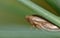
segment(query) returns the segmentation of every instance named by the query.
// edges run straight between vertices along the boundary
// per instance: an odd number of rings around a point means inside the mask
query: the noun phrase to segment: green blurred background
[[[37,30],[34,28],[31,29],[32,25],[27,22],[25,18],[26,14],[27,15],[37,14],[35,11],[22,4],[17,0],[0,0],[0,38],[60,38],[60,32],[50,32],[43,30]]]

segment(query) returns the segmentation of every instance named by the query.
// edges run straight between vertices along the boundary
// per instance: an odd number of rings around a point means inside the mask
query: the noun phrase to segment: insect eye
[[[31,23],[33,25],[39,29],[44,29],[50,31],[60,31],[60,28],[47,20],[43,18],[36,15],[32,15],[30,16],[26,16],[27,21]]]

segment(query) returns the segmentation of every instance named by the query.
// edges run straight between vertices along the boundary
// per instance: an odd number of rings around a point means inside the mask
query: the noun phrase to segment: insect
[[[57,26],[48,21],[41,17],[36,15],[32,15],[30,16],[26,16],[27,21],[29,22],[35,27],[39,29],[42,29],[50,31],[60,31],[60,28]]]

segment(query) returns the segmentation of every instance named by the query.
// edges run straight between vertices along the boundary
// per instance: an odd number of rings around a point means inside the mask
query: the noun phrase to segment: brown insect
[[[51,23],[43,18],[36,15],[32,15],[30,16],[26,16],[26,18],[28,21],[29,22],[35,27],[39,29],[44,29],[50,31],[60,31],[60,28],[57,26]]]

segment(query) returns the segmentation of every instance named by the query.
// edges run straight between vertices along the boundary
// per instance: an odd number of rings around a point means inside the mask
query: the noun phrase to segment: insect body
[[[57,26],[44,19],[37,16],[32,15],[30,16],[26,16],[26,18],[28,21],[29,22],[35,27],[39,29],[44,29],[50,31],[60,31],[60,28]]]

